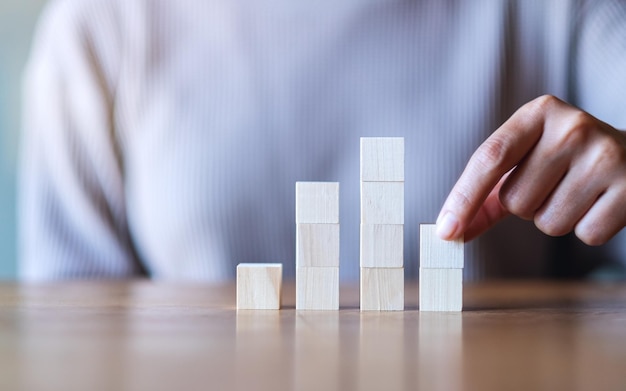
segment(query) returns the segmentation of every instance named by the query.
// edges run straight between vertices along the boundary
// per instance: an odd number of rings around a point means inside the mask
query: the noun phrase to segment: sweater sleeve
[[[575,62],[574,79],[576,103],[583,109],[620,130],[626,131],[626,2],[618,0],[605,0],[603,1],[586,1],[580,12],[581,16],[577,30],[579,38],[575,48]],[[622,229],[605,247],[611,260],[626,265],[626,230]]]
[[[626,130],[626,56],[626,3],[618,0],[606,0],[597,2],[588,2],[579,11],[582,15],[576,28],[579,37],[575,46],[574,58],[575,68],[574,72],[575,94],[577,102],[581,107],[595,116],[619,129]]]
[[[123,159],[116,137],[114,122],[114,74],[102,67],[103,61],[98,52],[98,39],[94,33],[98,23],[88,22],[94,13],[93,2],[62,0],[51,3],[42,16],[24,79],[22,148],[20,172],[19,221],[20,278],[28,280],[79,278],[122,278],[144,273],[133,246],[126,218],[124,194]],[[115,51],[108,49],[108,56]]]

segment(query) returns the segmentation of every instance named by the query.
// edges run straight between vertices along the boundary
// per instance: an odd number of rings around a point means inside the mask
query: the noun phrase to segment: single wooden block
[[[404,182],[361,182],[361,224],[404,224]]]
[[[280,309],[281,299],[282,277],[282,264],[248,264],[242,263],[237,266],[237,309]]]
[[[338,310],[339,306],[339,267],[298,267],[296,270],[296,310]]]
[[[420,224],[420,268],[444,268],[459,269],[464,267],[464,242],[463,238],[452,241],[447,241],[440,239],[436,233],[436,224]]]
[[[404,181],[404,160],[405,154],[404,141],[404,137],[362,137],[360,140],[360,153],[361,181],[390,181],[395,182],[400,181]]]
[[[321,223],[334,224],[339,223],[339,183],[335,182],[296,182],[296,223]]]
[[[404,225],[400,224],[385,224],[379,225],[365,224],[361,224],[360,233],[360,266],[368,268],[378,268],[382,267],[393,268],[403,267],[404,251],[403,245],[404,241]]]
[[[419,281],[419,311],[452,311],[457,312],[462,310],[462,290],[463,286],[462,279],[463,269],[434,269],[420,268]]]
[[[400,268],[361,268],[360,289],[360,307],[361,311],[402,311],[404,308],[404,267]]]
[[[297,224],[296,241],[296,267],[339,267],[340,253],[340,228],[339,224]]]

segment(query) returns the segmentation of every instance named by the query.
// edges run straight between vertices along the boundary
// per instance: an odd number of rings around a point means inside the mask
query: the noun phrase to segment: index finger
[[[545,121],[546,106],[559,102],[556,98],[546,96],[534,100],[520,108],[477,149],[470,159],[464,171],[451,191],[444,204],[437,220],[437,233],[442,239],[453,240],[461,237],[488,196],[503,176],[513,168],[531,151],[542,135]]]

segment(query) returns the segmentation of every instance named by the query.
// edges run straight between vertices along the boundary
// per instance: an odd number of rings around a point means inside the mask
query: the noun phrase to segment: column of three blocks
[[[339,306],[339,272],[340,250],[339,197],[339,182],[296,182],[296,310],[337,310]]]

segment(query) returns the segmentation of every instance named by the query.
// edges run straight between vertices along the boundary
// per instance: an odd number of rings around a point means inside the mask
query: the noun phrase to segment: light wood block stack
[[[404,265],[403,261],[404,223],[404,138],[361,138],[360,151],[361,206],[360,263],[361,271],[360,290],[361,310],[370,310],[387,311],[404,309]]]
[[[365,311],[400,311],[404,309],[404,137],[365,137],[360,139],[360,178],[361,200],[360,249],[360,310]],[[339,310],[340,226],[339,221],[339,182],[296,182],[296,310]],[[421,224],[420,229],[420,278],[419,291],[420,311],[462,311],[464,253],[464,240],[445,241],[436,236],[436,224]],[[282,278],[282,264],[240,264],[237,268],[237,309],[279,309]]]
[[[339,267],[340,249],[339,200],[339,182],[296,182],[296,310],[337,310],[339,306]]]
[[[419,311],[462,311],[462,277],[464,265],[464,242],[463,238],[453,241],[445,241],[436,236],[436,224],[421,224],[420,229],[420,264],[419,287]]]

